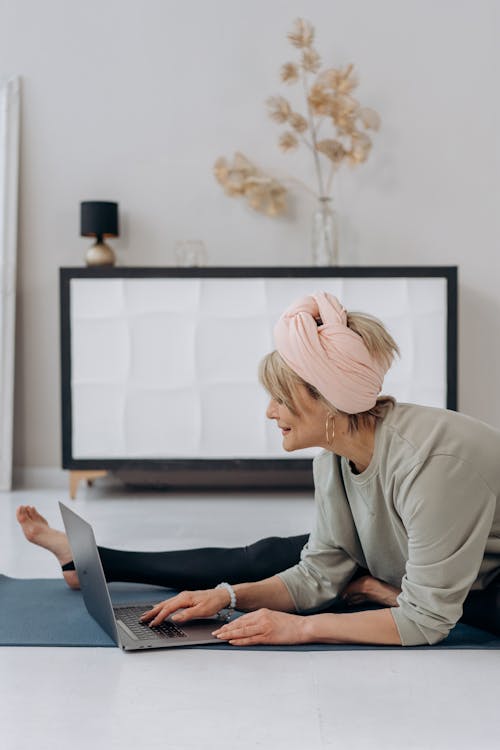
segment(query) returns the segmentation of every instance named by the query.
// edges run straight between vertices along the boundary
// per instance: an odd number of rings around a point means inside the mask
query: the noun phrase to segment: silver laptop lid
[[[59,506],[70,545],[85,604],[88,611],[117,645],[121,645],[111,601],[96,543],[94,534],[91,525],[59,501]]]

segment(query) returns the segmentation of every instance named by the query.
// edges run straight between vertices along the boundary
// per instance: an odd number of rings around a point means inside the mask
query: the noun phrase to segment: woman
[[[269,548],[269,554],[255,558],[273,561],[258,581],[258,564],[248,583],[223,562],[239,551],[206,550],[206,554],[223,561],[219,571],[228,579],[209,589],[184,592],[159,604],[141,617],[153,627],[171,615],[177,622],[214,614],[224,607],[233,606],[250,612],[214,631],[219,638],[236,645],[318,642],[405,645],[434,644],[445,638],[465,611],[464,620],[500,633],[500,494],[500,433],[479,421],[451,412],[395,402],[390,397],[379,397],[384,377],[398,351],[396,344],[380,322],[362,314],[347,314],[336,298],[323,292],[300,301],[284,313],[274,330],[277,350],[266,357],[261,366],[261,379],[271,396],[266,416],[277,421],[286,451],[315,446],[325,449],[313,462],[317,509],[316,527],[298,556],[302,538],[265,540],[259,544]],[[20,509],[17,514],[29,538],[53,550],[62,564],[71,558],[64,535],[45,526],[33,509]],[[295,613],[316,612],[341,596],[383,604],[383,608],[354,612],[323,612],[306,616]],[[100,550],[106,574],[113,577],[113,555],[129,555],[127,580],[156,581],[145,577],[129,578],[135,553]]]

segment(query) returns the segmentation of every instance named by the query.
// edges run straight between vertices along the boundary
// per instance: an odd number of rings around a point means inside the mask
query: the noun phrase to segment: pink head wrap
[[[288,365],[301,377],[316,388],[333,406],[346,413],[353,414],[368,410],[374,406],[381,390],[387,367],[373,358],[359,335],[347,327],[347,314],[337,298],[325,292],[317,292],[298,301],[285,311],[275,326],[274,333],[277,350]]]

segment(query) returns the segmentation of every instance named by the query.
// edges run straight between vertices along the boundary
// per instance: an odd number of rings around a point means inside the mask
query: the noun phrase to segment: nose
[[[269,419],[278,419],[278,404],[276,400],[274,399],[270,399],[269,403],[266,410],[266,417]]]

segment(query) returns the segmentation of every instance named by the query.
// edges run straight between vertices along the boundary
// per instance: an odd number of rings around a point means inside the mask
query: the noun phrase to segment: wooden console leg
[[[80,481],[87,481],[88,485],[91,487],[94,479],[106,476],[108,472],[105,470],[71,470],[69,478],[70,494],[71,499],[76,499],[76,497]]]

